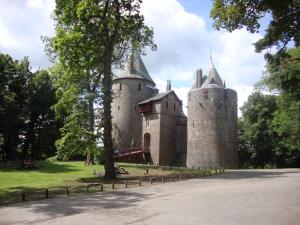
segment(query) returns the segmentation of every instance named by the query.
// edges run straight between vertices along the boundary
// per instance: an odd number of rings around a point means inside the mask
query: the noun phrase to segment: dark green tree
[[[0,140],[0,159],[5,160],[14,160],[30,158],[34,158],[38,159],[47,157],[53,155],[55,151],[54,143],[58,136],[59,123],[55,119],[54,111],[50,107],[56,103],[55,91],[47,71],[38,71],[33,74],[30,70],[30,65],[27,57],[19,61],[13,59],[8,55],[0,54]]]
[[[1,155],[3,160],[14,160],[20,156],[20,147],[23,143],[22,134],[24,134],[25,128],[25,123],[27,120],[26,110],[26,106],[29,94],[29,82],[33,75],[30,71],[29,60],[26,58],[20,61],[14,60],[8,55],[0,54],[0,133],[2,137],[3,143],[1,146]]]
[[[300,166],[300,141],[298,137],[300,136],[300,47],[289,49],[285,51],[281,51],[273,55],[269,54],[267,57],[268,62],[267,65],[267,71],[259,85],[259,87],[275,92],[278,94],[277,103],[278,107],[274,115],[273,126],[273,130],[275,130],[280,138],[276,146],[276,154],[284,156],[283,165],[292,166]]]
[[[277,108],[276,101],[276,97],[271,95],[264,95],[258,92],[256,92],[249,96],[248,101],[241,107],[242,115],[243,115],[239,122],[239,151],[242,161],[242,165],[248,167],[246,166],[262,167],[268,164],[272,165],[276,165],[276,160],[274,157],[273,151],[276,139],[276,133],[273,132],[271,127],[274,116],[273,114]]]

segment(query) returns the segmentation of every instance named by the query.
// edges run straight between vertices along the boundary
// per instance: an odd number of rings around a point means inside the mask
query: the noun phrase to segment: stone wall
[[[179,140],[177,140],[178,135],[186,135],[186,117],[183,117],[182,111],[181,104],[173,92],[172,92],[160,100],[153,102],[153,111],[150,113],[143,113],[143,136],[146,132],[151,134],[151,155],[154,165],[166,165],[170,166],[177,162],[181,162],[181,165],[186,163],[182,163],[183,159],[177,160],[175,156],[185,157],[181,154],[186,151],[186,138],[183,137]],[[183,147],[184,148],[179,147],[178,144]],[[180,128],[177,127],[180,125]]]
[[[117,150],[127,149],[133,145],[135,147],[142,147],[142,120],[141,115],[138,111],[137,104],[142,101],[151,97],[156,94],[155,89],[151,88],[151,87],[155,86],[150,82],[144,79],[124,78],[122,79],[115,79],[112,88],[113,92],[112,113],[112,118],[113,130],[112,134],[114,146]]]
[[[219,88],[199,88],[197,89],[192,89],[188,94],[188,126],[187,149],[187,166],[191,168],[196,167],[221,167],[223,166],[233,168],[237,167],[237,148],[236,141],[237,105],[237,96],[235,91],[229,89]]]

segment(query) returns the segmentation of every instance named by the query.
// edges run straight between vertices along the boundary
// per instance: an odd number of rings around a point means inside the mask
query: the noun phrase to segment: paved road
[[[30,202],[0,208],[0,224],[6,225],[13,224],[31,224],[88,225],[92,224],[121,225],[221,225],[300,225],[300,169],[285,169],[283,170],[259,170],[229,171],[224,174],[208,178],[161,184],[139,188],[132,188],[122,191],[118,191],[69,197],[62,197],[49,200]]]

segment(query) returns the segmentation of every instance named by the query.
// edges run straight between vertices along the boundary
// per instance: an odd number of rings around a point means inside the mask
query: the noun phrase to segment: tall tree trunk
[[[91,140],[94,144],[96,141],[94,137],[94,122],[95,124],[94,110],[93,99],[89,99],[89,130],[91,133]],[[94,165],[94,157],[93,148],[92,150],[91,148],[87,150],[87,155],[85,163],[86,165],[90,165],[90,164]]]
[[[116,178],[116,174],[114,166],[113,152],[112,137],[112,124],[111,109],[112,95],[111,91],[112,85],[112,76],[111,72],[112,56],[112,52],[113,48],[110,46],[106,48],[104,66],[103,90],[104,96],[103,103],[104,113],[103,117],[104,129],[104,164],[105,172],[104,179],[112,179]]]

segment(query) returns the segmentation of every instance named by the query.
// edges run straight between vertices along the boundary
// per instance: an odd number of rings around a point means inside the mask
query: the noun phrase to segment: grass
[[[48,162],[45,161],[37,163],[37,169],[33,170],[25,170],[13,168],[0,168],[0,205],[18,201],[20,201],[21,192],[44,192],[44,189],[58,189],[64,187],[79,187],[91,183],[102,182],[102,179],[95,176],[93,171],[102,171],[104,170],[102,165],[85,166],[83,162]],[[183,168],[175,168],[144,165],[140,165],[124,163],[118,163],[118,165],[126,169],[129,173],[129,175],[122,175],[118,176],[118,180],[129,179],[133,179],[137,177],[152,176],[161,176],[179,173],[201,172],[201,170],[194,170]],[[148,174],[146,174],[146,170],[148,170]]]

